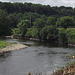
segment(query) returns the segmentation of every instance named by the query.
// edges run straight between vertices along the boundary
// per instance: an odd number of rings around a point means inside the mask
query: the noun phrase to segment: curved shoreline
[[[66,67],[65,67],[62,69],[58,70],[52,74],[50,75],[75,75],[75,63],[74,63],[70,65]]]
[[[25,48],[29,47],[28,46],[21,44],[14,44],[7,46],[4,48],[0,49],[0,53],[6,52],[9,51],[19,50]]]

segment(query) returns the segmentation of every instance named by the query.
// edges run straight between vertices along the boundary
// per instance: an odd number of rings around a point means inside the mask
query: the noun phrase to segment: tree
[[[44,15],[42,16],[39,18],[38,18],[33,22],[34,28],[36,28],[38,31],[37,35],[40,40],[40,31],[46,24],[46,17]]]
[[[55,25],[56,24],[55,17],[48,17],[47,21],[46,22],[47,25]]]
[[[24,37],[26,33],[28,27],[29,29],[30,25],[30,21],[28,20],[21,20],[21,21],[17,26],[19,29],[21,33],[21,36]]]
[[[60,28],[58,32],[58,37],[59,43],[61,43],[66,46],[68,43],[68,41],[66,35],[66,30],[64,28]]]
[[[24,20],[27,19],[30,21],[31,27],[33,26],[33,21],[36,21],[34,20],[40,17],[40,14],[30,12],[28,13],[25,12],[23,15],[23,17],[22,17]]]
[[[61,42],[66,41],[64,40],[65,38],[65,34],[66,36],[65,31],[65,29],[64,28],[60,28],[58,32],[58,40]]]
[[[75,44],[75,28],[68,28],[66,31],[66,36],[69,44],[70,43]]]
[[[33,23],[35,28],[38,28],[40,31],[42,27],[43,28],[46,24],[46,20],[45,19],[46,17],[45,16],[41,16],[41,17],[36,19]]]
[[[10,28],[9,23],[10,25],[9,19],[7,17],[7,13],[4,11],[0,10],[0,36],[3,36],[10,35]]]
[[[35,28],[28,28],[28,29],[25,36],[30,37],[37,38],[38,36],[37,37],[38,30]]]
[[[13,14],[8,15],[8,19],[10,20],[11,24],[11,28],[13,28],[17,27],[17,25],[22,19],[24,15],[22,13],[18,13],[17,15],[17,13],[13,13]]]
[[[40,32],[40,34],[42,39],[45,40],[51,41],[57,38],[57,32],[58,32],[56,28],[52,26],[45,26],[45,28],[44,26]]]
[[[12,29],[12,31],[14,36],[20,36],[21,32],[19,28],[16,28]]]
[[[71,27],[75,25],[75,23],[73,17],[68,16],[64,16],[64,17],[59,18],[56,23],[57,26],[60,27],[58,26],[65,28],[66,30],[67,27]]]

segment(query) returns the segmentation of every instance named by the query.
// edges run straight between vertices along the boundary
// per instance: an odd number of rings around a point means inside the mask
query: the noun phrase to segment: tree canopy
[[[44,41],[45,40],[51,41],[57,38],[57,34],[56,36],[57,32],[57,29],[55,27],[51,26],[45,26],[45,28],[44,26],[40,32],[41,37]]]
[[[26,33],[28,27],[29,29],[30,25],[30,21],[28,20],[21,20],[21,21],[17,26],[20,32],[21,32],[21,36],[24,37]]]
[[[65,35],[64,33],[61,29],[61,31],[59,30],[58,32],[58,29],[65,28],[64,30],[66,30],[66,28],[75,27],[75,8],[62,6],[58,7],[52,7],[49,5],[36,4],[30,3],[16,3],[0,2],[0,36],[12,35],[12,32],[14,36],[20,36],[25,37],[25,36],[37,38],[47,40],[47,41],[49,40],[50,41],[51,40],[60,38],[63,39],[62,36],[64,35],[65,37],[66,39],[66,32]],[[71,32],[74,34],[70,35],[74,37],[74,35],[75,37],[74,32]],[[57,38],[57,32],[59,36]],[[11,30],[11,35],[10,33]]]
[[[10,33],[10,24],[9,26],[10,23],[8,18],[7,17],[7,13],[5,11],[1,10],[0,11],[0,36],[3,36],[11,34]]]
[[[56,25],[56,22],[55,17],[48,17],[47,22],[46,20],[47,25]]]
[[[64,16],[64,17],[59,18],[56,23],[56,25],[64,28],[71,27],[73,27],[75,24],[73,17],[68,16]]]

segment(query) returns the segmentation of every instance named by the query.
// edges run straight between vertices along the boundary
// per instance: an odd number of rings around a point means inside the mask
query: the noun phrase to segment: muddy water
[[[71,59],[69,56],[70,54],[74,54],[75,56],[75,48],[65,47],[66,48],[62,47],[59,47],[58,44],[52,43],[41,42],[29,41],[25,40],[13,39],[9,39],[5,41],[9,41],[12,42],[12,41],[28,45],[30,47],[16,51],[7,52],[3,54],[0,54],[0,75],[25,75],[29,72],[36,73],[43,72],[43,73],[47,72],[45,73],[50,73],[50,74],[54,71],[58,69],[60,68],[58,67],[62,67],[65,66],[67,62],[75,61],[73,60],[75,59]]]

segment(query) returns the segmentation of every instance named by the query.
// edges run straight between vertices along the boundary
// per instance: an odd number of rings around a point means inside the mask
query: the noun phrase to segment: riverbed
[[[16,51],[11,51],[1,54],[0,55],[0,75],[25,75],[29,72],[34,73],[40,73],[38,72],[46,73],[50,73],[50,74],[54,71],[60,68],[61,67],[65,66],[68,62],[74,61],[74,59],[72,59],[68,56],[71,54],[75,55],[75,48],[71,47],[65,47],[61,46],[61,47],[56,43],[49,43],[43,42],[31,41],[27,40],[15,39],[7,39],[9,40],[5,40],[11,42],[16,42],[18,43],[27,45],[29,47]]]

